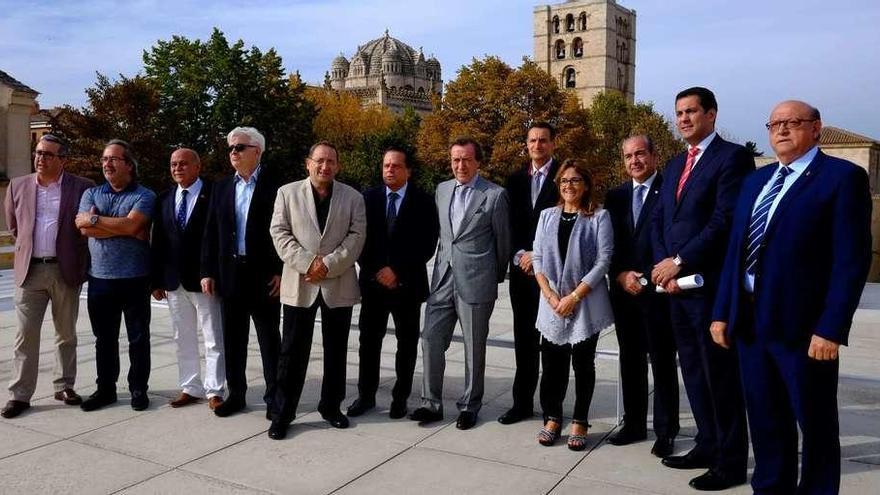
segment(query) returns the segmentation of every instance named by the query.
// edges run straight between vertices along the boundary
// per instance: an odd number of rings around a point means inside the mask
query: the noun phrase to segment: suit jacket
[[[235,186],[233,173],[214,184],[210,200],[202,250],[201,278],[209,277],[215,280],[215,289],[219,295],[226,297],[231,296],[235,285],[235,261],[234,257],[237,253],[237,242],[235,210]],[[282,263],[275,250],[269,230],[276,193],[280,185],[280,181],[271,168],[262,165],[249,207],[246,229],[246,249],[249,270],[268,284],[273,276],[280,276]]]
[[[392,297],[391,293],[375,280],[376,273],[385,266],[391,267],[398,279],[399,287],[393,293],[393,297],[416,302],[424,302],[428,294],[428,281],[426,264],[435,253],[439,232],[439,222],[436,206],[432,197],[411,182],[407,185],[405,197],[398,205],[397,216],[390,236],[387,227],[387,198],[385,184],[371,188],[363,193],[366,210],[367,231],[364,248],[358,260],[360,266],[359,281],[363,296]]]
[[[863,169],[847,161],[827,156],[821,150],[781,199],[766,228],[756,270],[754,290],[755,326],[772,337],[780,338],[794,345],[807,345],[813,334],[846,345],[853,315],[865,284],[871,260],[871,239],[870,226],[872,206],[867,175]],[[713,312],[713,320],[727,321],[729,334],[747,335],[752,329],[739,324],[745,268],[745,250],[753,206],[761,190],[778,169],[774,163],[760,169],[746,179],[737,205],[724,268]]]
[[[714,294],[729,234],[731,219],[742,181],[748,173],[755,169],[754,158],[745,148],[716,136],[706,148],[686,182],[679,201],[675,197],[679,179],[684,169],[687,153],[682,153],[674,157],[667,163],[664,173],[666,178],[660,191],[660,199],[655,209],[652,224],[652,242],[655,262],[678,255],[685,261],[679,277],[700,272],[704,277],[704,288],[694,290]]]
[[[91,180],[64,171],[61,186],[61,193],[56,244],[56,253],[62,278],[67,285],[74,287],[80,285],[86,280],[89,264],[88,239],[81,235],[75,224],[75,218],[83,192],[96,184]],[[5,210],[6,222],[15,239],[14,272],[16,286],[21,286],[26,278],[28,272],[33,251],[33,238],[36,216],[36,172],[24,176],[13,178],[10,182],[5,199]]]
[[[200,265],[202,246],[213,184],[203,179],[200,192],[184,230],[180,231],[177,226],[177,210],[175,206],[177,186],[168,189],[158,196],[153,218],[151,254],[152,282],[154,289],[174,290],[182,285],[185,290],[192,292],[200,292]]]
[[[617,276],[622,272],[631,270],[643,273],[649,279],[654,263],[650,228],[652,213],[659,199],[663,180],[662,174],[658,172],[646,196],[640,215],[635,224],[633,223],[632,212],[633,184],[631,179],[607,192],[604,208],[609,212],[614,231],[614,249],[609,274],[611,280],[612,292],[623,291],[616,281]],[[649,287],[649,292],[653,292],[653,287]]]
[[[534,239],[539,217],[542,210],[555,206],[559,200],[558,189],[553,181],[561,165],[557,160],[553,158],[534,207],[531,200],[531,177],[530,172],[531,164],[526,165],[510,175],[505,186],[510,200],[511,262],[513,257],[519,250],[532,251]],[[511,271],[517,268],[511,265]]]
[[[503,282],[510,254],[509,203],[505,189],[478,176],[458,234],[453,234],[450,216],[450,207],[456,182],[453,178],[439,184],[435,194],[440,224],[440,234],[438,251],[436,256],[432,280],[432,291],[437,289],[447,272],[451,271],[457,296],[469,304],[489,303],[497,299],[497,284]]]
[[[320,293],[328,307],[354,306],[360,299],[355,263],[363,248],[366,232],[366,222],[364,200],[358,190],[334,180],[328,215],[324,230],[320,231],[311,183],[308,178],[281,187],[276,198],[270,230],[275,248],[283,263],[281,290],[281,303],[298,307],[311,307]],[[321,255],[328,270],[327,276],[317,284],[305,281],[305,275],[317,255]]]

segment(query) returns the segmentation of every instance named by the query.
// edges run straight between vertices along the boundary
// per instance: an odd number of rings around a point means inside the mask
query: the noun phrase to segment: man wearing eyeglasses
[[[132,410],[141,411],[150,406],[147,393],[150,370],[150,339],[149,228],[156,195],[150,190],[137,183],[137,164],[129,144],[116,138],[107,143],[101,158],[102,168],[106,183],[89,189],[82,196],[75,222],[81,233],[88,237],[91,266],[89,270],[88,310],[93,332],[96,338],[97,390],[80,405],[84,411],[92,411],[117,402],[116,383],[120,372],[119,341],[120,323],[124,315],[129,345],[130,365],[128,379]]]
[[[35,391],[38,373],[41,328],[48,302],[52,302],[53,321],[56,335],[56,355],[54,377],[55,399],[70,405],[79,405],[83,400],[74,390],[76,374],[76,322],[78,317],[80,288],[86,277],[88,258],[86,240],[75,226],[74,219],[82,192],[95,185],[92,181],[69,173],[64,170],[67,161],[68,147],[59,137],[47,134],[37,143],[34,155],[34,173],[11,179],[5,200],[6,223],[16,240],[14,263],[15,289],[14,301],[19,324],[13,350],[13,368],[9,388],[10,399],[0,413],[3,418],[14,418],[30,407],[30,401]]]
[[[201,288],[206,295],[220,295],[224,326],[223,334],[228,394],[226,400],[213,411],[219,417],[231,416],[245,408],[247,351],[251,318],[254,323],[260,350],[265,387],[263,398],[267,408],[266,417],[270,420],[275,396],[279,346],[281,261],[275,251],[269,231],[275,196],[280,183],[271,169],[260,163],[265,147],[265,138],[256,128],[238,126],[227,135],[229,158],[235,173],[216,183],[209,206],[204,241],[202,245]]]
[[[847,161],[825,155],[818,147],[822,125],[819,111],[807,103],[787,100],[774,107],[767,125],[770,143],[779,161],[755,172],[745,180],[734,215],[733,226],[711,326],[713,341],[723,348],[737,347],[756,464],[751,483],[755,493],[838,493],[840,480],[840,451],[837,394],[840,345],[845,345],[871,262],[871,201],[868,176],[863,168]],[[798,483],[798,425],[802,434],[801,473]]]

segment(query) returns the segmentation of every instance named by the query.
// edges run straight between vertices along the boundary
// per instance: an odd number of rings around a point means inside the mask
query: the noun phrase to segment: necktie
[[[180,204],[177,212],[176,221],[179,230],[183,231],[186,225],[187,202],[187,198],[189,191],[185,189],[181,191],[182,196]]]
[[[451,216],[451,225],[453,230],[453,234],[458,234],[464,215],[466,206],[466,186],[460,184],[455,186]]]
[[[540,169],[532,173],[531,190],[531,202],[533,207],[535,206],[539,195],[542,183],[543,175]]]
[[[763,238],[766,228],[769,211],[775,199],[778,195],[782,188],[786,177],[791,171],[787,166],[781,166],[775,181],[770,189],[753,212],[749,229],[748,244],[746,252],[746,272],[754,276]]]
[[[644,203],[642,192],[646,186],[643,184],[639,184],[634,188],[632,202],[632,207],[633,223],[634,227],[637,223]]]
[[[696,156],[701,150],[697,147],[691,147],[688,151],[685,167],[679,180],[676,192],[676,201],[680,200],[681,193],[686,182],[690,175],[694,165]]]
[[[393,230],[397,215],[397,210],[396,203],[399,196],[397,192],[391,192],[388,196],[388,204],[386,216],[386,223],[387,233],[389,237],[390,237]]]

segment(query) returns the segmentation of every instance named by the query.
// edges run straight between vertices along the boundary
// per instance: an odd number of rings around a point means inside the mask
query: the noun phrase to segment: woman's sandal
[[[561,421],[557,418],[548,417],[545,422],[537,437],[538,443],[544,446],[552,446],[560,436],[562,427],[561,426]],[[555,425],[555,428],[552,426]]]
[[[586,421],[572,420],[572,433],[569,435],[567,445],[570,450],[575,451],[583,451],[587,445],[587,430],[590,426]],[[574,434],[574,426],[576,425],[583,427],[583,433],[579,434]]]

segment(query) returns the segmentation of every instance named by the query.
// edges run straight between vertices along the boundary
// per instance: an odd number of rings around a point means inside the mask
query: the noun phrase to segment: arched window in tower
[[[566,31],[570,32],[575,30],[575,22],[574,17],[572,14],[568,14],[565,21]]]
[[[617,70],[618,87],[622,92],[626,91],[624,74],[622,70],[619,66]]]
[[[583,56],[583,43],[582,38],[578,37],[573,40],[572,45],[573,56],[579,58]]]
[[[558,16],[558,15],[553,17],[552,21],[554,34],[559,34],[560,30],[560,20]]]
[[[585,12],[581,12],[578,19],[578,28],[581,30],[586,30],[587,28],[587,16]]]
[[[555,50],[556,58],[559,59],[564,59],[566,55],[565,44],[563,40],[557,40],[555,44]]]
[[[564,84],[566,88],[576,88],[576,70],[572,67],[567,67],[563,72],[564,80]]]
[[[629,53],[628,46],[626,42],[622,42],[620,46],[620,61],[624,63],[628,63],[629,61]]]

